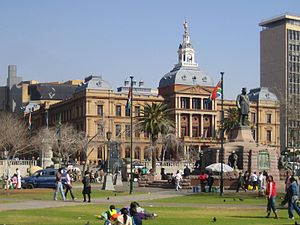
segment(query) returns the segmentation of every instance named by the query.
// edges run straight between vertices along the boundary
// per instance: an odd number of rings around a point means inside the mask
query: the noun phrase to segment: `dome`
[[[77,87],[75,91],[76,93],[85,90],[112,90],[112,89],[109,83],[101,78],[103,77],[101,76],[96,76],[92,75],[90,76],[85,78],[84,82]]]
[[[197,69],[185,68],[186,67],[181,67],[177,70],[173,70],[163,76],[159,83],[159,88],[162,88],[171,85],[179,84],[184,85],[192,85],[209,86],[213,86],[213,79],[208,75],[204,72]]]
[[[268,88],[266,87],[258,87],[260,88],[251,89],[248,94],[249,100],[252,101],[259,101],[263,100],[270,101],[278,101],[278,99],[276,95],[274,93],[270,92]]]

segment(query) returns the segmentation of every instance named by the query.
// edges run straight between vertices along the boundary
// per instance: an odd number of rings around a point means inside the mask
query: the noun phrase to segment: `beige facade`
[[[150,104],[164,102],[173,110],[172,116],[175,122],[176,137],[182,141],[184,146],[185,159],[192,159],[193,156],[197,157],[203,148],[220,146],[219,130],[221,117],[221,104],[220,99],[209,101],[210,94],[214,88],[214,83],[211,77],[199,69],[195,59],[195,53],[190,40],[187,23],[185,21],[183,40],[178,49],[178,62],[173,69],[161,78],[158,90],[143,87],[142,81],[133,87],[133,117],[138,116],[146,103]],[[96,137],[89,148],[92,152],[88,160],[107,159],[106,140],[106,132],[112,131],[112,140],[120,142],[120,158],[130,158],[130,116],[126,112],[125,108],[128,97],[129,81],[125,81],[124,87],[120,87],[117,92],[112,90],[108,83],[99,76],[91,76],[86,78],[84,82],[80,84],[71,98],[52,105],[45,106],[32,114],[33,127],[38,128],[45,125],[46,118],[48,114],[50,126],[55,126],[61,117],[62,123],[71,123],[79,130],[84,130],[89,138]],[[251,128],[257,144],[264,144],[275,147],[280,145],[279,117],[279,104],[277,98],[265,88],[251,89],[248,95],[251,101],[249,117]],[[134,158],[139,160],[150,159],[148,151],[149,145],[149,136],[133,128],[133,146]],[[236,101],[224,100],[224,109],[231,107],[236,107]]]
[[[45,125],[46,117],[46,112],[48,112],[49,120],[49,126],[56,126],[60,117],[62,123],[72,123],[76,129],[86,132],[89,139],[95,137],[89,146],[90,152],[89,160],[96,161],[100,159],[106,159],[107,155],[106,142],[107,144],[106,134],[108,131],[112,132],[112,137],[111,141],[116,141],[120,143],[120,158],[130,158],[130,114],[126,112],[126,103],[128,98],[128,94],[115,92],[109,88],[88,88],[75,92],[72,98],[49,106],[38,111],[32,114],[33,127],[40,127]],[[147,150],[149,147],[149,135],[141,132],[133,126],[133,135],[134,143],[133,145],[134,159],[142,160],[151,158]],[[143,109],[143,107],[146,103],[150,104],[162,102],[163,98],[157,95],[148,93],[148,95],[134,91],[139,89],[134,87],[133,96],[133,118],[138,117]],[[104,82],[101,77],[91,76],[87,82]]]
[[[260,41],[261,81],[261,86],[268,87],[276,94],[281,102],[280,134],[281,152],[287,147],[293,147],[300,148],[300,137],[299,133],[300,119],[300,114],[298,109],[300,106],[300,29],[300,17],[287,14],[263,21],[259,24],[262,28],[260,35]]]

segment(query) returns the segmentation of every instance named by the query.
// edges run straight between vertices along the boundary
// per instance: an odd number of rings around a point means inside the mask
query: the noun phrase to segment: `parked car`
[[[55,184],[56,178],[57,169],[47,168],[48,169],[44,169],[36,171],[32,176],[22,178],[21,183],[22,181],[22,188],[30,189],[37,188],[55,188]],[[63,183],[65,183],[66,179],[65,175],[67,174],[63,173],[62,180]]]

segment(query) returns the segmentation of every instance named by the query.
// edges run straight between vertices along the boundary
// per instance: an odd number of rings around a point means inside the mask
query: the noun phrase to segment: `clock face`
[[[193,55],[189,54],[187,56],[187,61],[190,62],[192,61],[192,56]]]

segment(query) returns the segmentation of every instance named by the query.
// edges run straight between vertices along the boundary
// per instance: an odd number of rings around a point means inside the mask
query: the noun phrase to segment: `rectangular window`
[[[271,130],[267,130],[267,142],[271,142],[272,140],[272,134]]]
[[[140,117],[141,109],[140,111],[140,106],[135,106],[135,117]]]
[[[100,123],[97,123],[97,128],[98,136],[103,137],[104,137],[104,127],[102,122],[98,122]]]
[[[125,112],[125,116],[129,117],[131,115],[130,110],[131,109],[126,109]]]
[[[192,108],[195,109],[201,109],[201,99],[197,98],[193,98],[192,101]]]
[[[181,127],[181,137],[183,137],[187,136],[187,127]]]
[[[149,136],[148,132],[144,131],[144,138],[149,138]]]
[[[139,130],[135,130],[135,137],[138,138],[140,137],[140,131]]]
[[[116,105],[116,116],[121,116],[121,105]]]
[[[212,108],[212,101],[207,100],[209,99],[204,99],[203,108],[206,110],[211,110]]]
[[[271,124],[271,114],[267,114],[267,123],[270,124]]]
[[[103,105],[97,105],[97,113],[99,116],[103,116]]]
[[[192,136],[195,137],[199,137],[199,131],[198,127],[194,127],[193,125],[192,132]]]
[[[120,136],[121,132],[121,125],[117,124],[115,127],[115,136],[118,137]]]
[[[191,108],[189,106],[189,98],[185,97],[181,97],[181,108],[187,109]]]
[[[125,137],[128,138],[130,137],[131,133],[130,131],[131,129],[130,130],[131,126],[129,125],[125,125]]]

